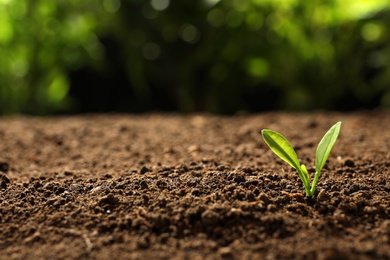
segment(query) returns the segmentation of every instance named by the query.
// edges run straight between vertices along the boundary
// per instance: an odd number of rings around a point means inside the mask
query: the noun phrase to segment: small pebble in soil
[[[145,166],[143,166],[140,170],[140,174],[144,174],[151,171],[150,169]]]
[[[1,174],[0,177],[0,187],[4,189],[7,188],[7,187],[10,182],[10,180],[3,174]]]
[[[233,257],[232,251],[230,247],[223,247],[218,250],[218,252],[219,254],[222,259],[232,259]]]
[[[353,160],[349,159],[347,159],[346,161],[345,159],[344,165],[348,167],[352,167],[351,168],[355,167],[355,164]]]
[[[272,212],[276,212],[277,210],[277,209],[276,205],[272,204],[269,204],[267,207],[267,211]]]
[[[328,197],[328,196],[325,190],[321,189],[323,190],[319,190],[321,191],[319,192],[317,197],[318,201],[325,201]]]
[[[83,186],[80,184],[71,184],[69,187],[70,190],[74,192],[81,192],[83,190]]]
[[[289,184],[290,185],[286,185],[286,189],[292,189],[293,186]]]
[[[269,204],[271,202],[267,195],[265,193],[261,193],[259,196],[259,199],[263,201],[265,204]]]
[[[63,175],[68,176],[72,176],[75,174],[71,171],[65,171],[64,170]]]
[[[5,162],[0,162],[0,172],[4,172],[4,173],[8,172],[9,168],[9,164]]]

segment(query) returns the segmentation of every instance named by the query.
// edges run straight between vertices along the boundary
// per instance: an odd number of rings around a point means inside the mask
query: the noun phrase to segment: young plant
[[[291,166],[298,172],[299,176],[303,183],[307,196],[312,196],[315,192],[317,183],[320,176],[320,173],[338,137],[340,130],[341,126],[341,122],[337,122],[336,124],[331,127],[323,137],[318,146],[316,151],[315,170],[316,170],[312,184],[307,170],[305,166],[300,164],[296,153],[295,151],[287,139],[277,132],[271,130],[265,129],[262,130],[262,137],[266,143],[276,155],[286,162]]]

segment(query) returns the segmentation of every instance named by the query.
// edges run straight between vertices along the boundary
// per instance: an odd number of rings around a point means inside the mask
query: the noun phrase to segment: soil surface
[[[379,110],[348,113],[325,112],[305,113],[270,113],[224,117],[205,115],[152,114],[142,115],[88,115],[72,117],[0,117],[0,259],[303,259],[390,259],[390,111]],[[260,131],[264,128],[276,130],[288,138],[296,149],[301,162],[307,165],[309,172],[313,175],[316,146],[326,131],[336,122],[342,120],[341,132],[320,178],[315,196],[306,198],[300,179],[293,169],[274,155],[261,138]]]

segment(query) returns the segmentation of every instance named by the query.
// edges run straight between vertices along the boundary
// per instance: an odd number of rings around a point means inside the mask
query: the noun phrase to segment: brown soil
[[[0,259],[167,259],[390,259],[390,111],[347,113],[320,112],[307,114],[275,113],[221,117],[206,115],[97,115],[42,118],[22,117],[0,118]],[[303,187],[296,173],[270,151],[261,138],[260,129],[267,128],[278,131],[285,135],[297,150],[298,155],[312,174],[316,145],[328,128],[340,119],[343,123],[340,135],[324,169],[314,197],[305,197]]]

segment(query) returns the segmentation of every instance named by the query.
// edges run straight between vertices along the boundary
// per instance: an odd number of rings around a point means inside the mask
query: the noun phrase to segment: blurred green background
[[[242,111],[253,112],[278,109],[289,110],[306,110],[317,109],[350,110],[363,108],[390,107],[390,4],[388,0],[314,0],[310,1],[288,0],[104,0],[59,0],[55,1],[37,0],[0,0],[0,114],[24,113],[41,115],[46,114],[117,111],[122,112],[166,111],[192,112],[203,111],[226,114]]]

